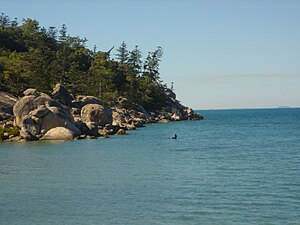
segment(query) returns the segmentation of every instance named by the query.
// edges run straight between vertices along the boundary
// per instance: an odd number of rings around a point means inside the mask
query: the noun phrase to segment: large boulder
[[[48,95],[43,93],[39,93],[38,95],[28,95],[21,98],[17,101],[13,108],[13,113],[15,117],[15,126],[22,127],[23,117],[27,115],[33,110],[38,108],[38,106],[43,105],[44,105],[46,101],[48,101],[52,100]]]
[[[74,124],[74,119],[70,112],[70,110],[62,107],[49,106],[48,107],[46,103],[47,108],[58,117],[67,121],[69,121]]]
[[[27,115],[23,118],[22,123],[22,124],[20,132],[20,136],[24,139],[28,141],[31,141],[38,140],[38,135],[40,134],[41,128],[40,130],[40,125],[33,119],[28,115]]]
[[[81,118],[83,122],[87,123],[91,122],[98,126],[104,126],[107,124],[112,124],[112,114],[111,109],[102,105],[96,104],[86,104],[81,110]]]
[[[56,127],[51,129],[47,132],[45,134],[41,139],[42,140],[70,140],[74,139],[74,134],[70,129],[63,127]]]
[[[29,115],[25,116],[22,122],[21,131],[22,129],[23,133],[26,133],[30,135],[37,136],[40,134],[41,128],[40,124],[33,118]]]
[[[83,96],[83,98],[81,98],[81,100],[83,104],[83,105],[92,104],[100,104],[101,106],[102,102],[100,99],[99,99],[93,96]]]
[[[73,118],[68,107],[61,104],[53,100],[47,95],[43,93],[38,93],[33,89],[29,89],[27,95],[18,100],[14,106],[13,110],[15,117],[15,125],[21,128],[21,135],[24,139],[29,140],[35,140],[40,138],[47,132],[52,129],[56,127],[64,127],[67,129],[72,131],[73,136],[77,136],[81,134],[81,132],[76,126]]]
[[[57,127],[64,127],[72,131],[75,136],[81,135],[81,131],[75,126],[75,124],[74,120],[69,111],[68,111],[63,108],[52,106],[49,107],[42,105],[37,108],[37,109],[32,111],[30,114],[31,118],[40,126],[40,132],[42,131],[45,133],[51,129]]]
[[[98,126],[94,125],[96,124],[92,122],[89,122],[85,123],[81,121],[76,121],[78,122],[75,122],[76,127],[80,130],[82,134],[91,136],[98,137],[99,135],[98,130]]]
[[[13,115],[13,107],[16,103],[18,99],[14,96],[6,92],[0,91],[0,113],[7,114]]]
[[[78,95],[74,101],[73,99],[71,106],[75,108],[81,109],[83,107],[88,104],[97,104],[101,105],[103,104],[101,100],[93,96],[87,96],[79,95],[79,97]]]
[[[73,98],[69,93],[67,89],[62,85],[59,82],[54,88],[52,94],[53,99],[54,99],[63,104],[67,106],[70,106],[72,102]]]

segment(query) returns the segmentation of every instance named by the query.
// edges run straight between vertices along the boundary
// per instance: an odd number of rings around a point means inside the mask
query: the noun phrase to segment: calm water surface
[[[0,144],[0,224],[116,224],[300,224],[300,109],[262,109],[258,110],[227,110],[201,111],[207,119],[203,121],[187,121],[165,124],[154,124],[131,132],[126,136],[115,136],[109,139],[85,140],[66,142],[47,142]],[[175,134],[179,135],[177,140],[168,139]]]

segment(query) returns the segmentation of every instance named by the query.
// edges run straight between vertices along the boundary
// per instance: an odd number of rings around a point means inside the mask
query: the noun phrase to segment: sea
[[[132,224],[168,224],[172,225],[191,224],[252,224],[277,225],[300,224],[300,108],[286,109],[203,110],[199,112],[206,118],[201,121],[185,121],[147,125],[124,136],[113,136],[107,139],[90,139],[65,142],[56,142],[0,143],[0,225],[24,225],[45,224],[49,225]],[[177,139],[172,138],[176,133]]]

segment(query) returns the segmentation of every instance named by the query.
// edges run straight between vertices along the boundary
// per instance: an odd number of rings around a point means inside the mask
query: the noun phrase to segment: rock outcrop
[[[169,113],[168,114],[172,117],[170,119],[171,121],[188,120],[200,120],[204,119],[203,116],[195,112],[190,108],[183,105],[176,99],[176,97],[175,93],[171,90],[169,88],[167,92],[168,98],[167,104],[164,111]],[[167,119],[169,118],[165,118],[163,119]]]
[[[19,136],[14,135],[11,140],[18,140],[22,138],[29,141],[36,140],[67,140],[87,138],[107,137],[114,134],[122,135],[127,134],[127,130],[133,130],[139,127],[143,127],[146,123],[167,122],[185,120],[200,120],[204,118],[201,115],[195,112],[190,108],[183,106],[176,98],[175,94],[171,89],[167,90],[167,100],[166,105],[162,111],[157,111],[148,113],[143,107],[137,104],[128,102],[126,98],[120,97],[114,103],[114,107],[110,108],[103,104],[101,100],[93,96],[79,96],[73,97],[63,85],[57,84],[53,90],[52,97],[35,89],[31,88],[24,91],[24,96],[18,99],[10,94],[4,92],[0,92],[0,128],[10,128],[19,130]],[[10,137],[5,136],[5,139]]]
[[[71,106],[72,102],[74,99],[69,93],[67,89],[59,83],[54,87],[52,94],[52,98],[55,100],[56,100],[62,104],[67,106]]]
[[[30,89],[29,94],[27,93],[28,89],[25,91],[24,92],[28,95],[26,95],[18,100],[14,106],[13,108],[13,112],[15,119],[15,126],[21,127],[23,122],[24,117],[28,115],[32,110],[37,109],[39,105],[44,105],[46,101],[48,101],[53,100],[47,94],[41,93],[37,93],[33,94],[33,92],[31,91],[35,89]]]
[[[9,115],[13,115],[13,107],[17,101],[18,99],[14,96],[6,92],[0,91],[0,115],[8,114]]]
[[[78,95],[74,101],[73,99],[71,106],[74,108],[80,109],[86,105],[89,104],[97,104],[101,105],[103,104],[101,100],[93,96],[85,96],[79,95],[79,97]]]
[[[33,89],[28,89],[24,92],[25,96],[19,99],[16,103],[13,108],[14,118],[14,125],[20,128],[20,135],[26,140],[37,140],[46,134],[50,130],[56,127],[64,127],[72,132],[75,137],[81,134],[81,132],[76,126],[73,118],[68,107],[59,103],[55,101],[49,96],[44,93],[40,93]]]

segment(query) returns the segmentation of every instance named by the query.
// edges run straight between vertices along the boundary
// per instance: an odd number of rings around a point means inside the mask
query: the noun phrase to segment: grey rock
[[[25,116],[22,122],[21,131],[24,133],[28,134],[32,136],[36,136],[40,133],[41,127],[37,122],[36,124],[36,121],[32,119],[33,118],[29,115]]]
[[[4,113],[6,114],[13,115],[13,107],[16,103],[18,99],[14,96],[6,92],[0,91],[0,113]]]
[[[116,134],[119,135],[123,135],[127,134],[125,129],[119,129]]]
[[[23,126],[22,125],[24,115],[25,116],[29,114],[29,112],[33,111],[33,110],[38,108],[38,106],[46,104],[44,103],[52,99],[47,95],[43,93],[41,93],[40,96],[31,95],[25,96],[19,99],[16,103],[13,108],[13,113],[15,117],[15,125],[19,127]]]
[[[13,118],[14,117],[10,114],[4,112],[0,112],[0,121],[9,120]]]
[[[30,133],[27,132],[21,129],[20,132],[20,137],[25,140],[28,141],[34,141],[38,140],[38,138]]]
[[[35,95],[33,96],[38,96],[39,95],[39,91],[38,93],[37,90],[33,88],[29,88],[27,89],[23,92],[24,96]]]
[[[86,104],[81,110],[81,117],[82,121],[86,123],[93,122],[98,126],[104,126],[107,124],[112,124],[112,113],[110,108],[97,104]]]
[[[49,113],[50,113],[50,110],[44,105],[39,105],[38,108],[32,111],[31,110],[31,115],[36,117],[41,118],[45,116]]]
[[[59,82],[54,88],[52,94],[53,99],[54,99],[67,106],[70,106],[72,102],[73,98],[69,93],[67,89],[62,85]]]
[[[68,128],[62,127],[55,127],[46,132],[46,134],[40,139],[43,140],[70,140],[74,139],[74,133],[70,130]]]
[[[78,95],[74,101],[73,99],[71,106],[74,108],[83,109],[81,108],[88,104],[97,104],[101,105],[103,104],[101,100],[93,96],[85,96],[79,95],[79,97]]]
[[[95,123],[91,122],[86,122],[88,123],[83,123],[81,127],[81,130],[83,134],[97,137],[98,135],[99,137],[98,127]]]

